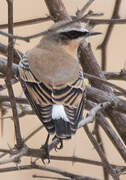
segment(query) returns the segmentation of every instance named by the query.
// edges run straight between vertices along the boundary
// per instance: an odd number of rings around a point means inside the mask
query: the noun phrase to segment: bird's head
[[[73,40],[78,42],[79,43],[82,39],[87,38],[87,37],[101,34],[100,32],[91,32],[84,28],[82,26],[80,22],[78,22],[70,24],[69,22],[65,21],[61,21],[57,23],[56,23],[52,26],[51,27],[49,30],[50,33],[49,33],[48,37],[53,40],[59,43],[65,44],[69,44],[70,41],[74,41]]]
[[[61,49],[64,50],[72,56],[76,57],[77,53],[77,50],[79,46],[81,41],[86,38],[90,36],[101,34],[102,33],[96,32],[91,32],[84,28],[80,22],[71,23],[71,21],[61,21],[57,23],[56,22],[53,26],[52,25],[48,31],[47,35],[40,41],[41,46],[43,46],[47,48],[48,50],[50,47],[51,51],[52,49],[56,49],[58,51],[60,50],[61,52]],[[47,41],[42,41],[45,40]]]

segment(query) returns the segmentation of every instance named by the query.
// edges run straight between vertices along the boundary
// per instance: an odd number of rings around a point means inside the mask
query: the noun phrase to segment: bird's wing
[[[55,132],[55,128],[54,123],[52,120],[52,116],[51,113],[52,109],[52,105],[41,105],[41,103],[43,100],[42,95],[39,95],[37,88],[38,88],[37,84],[36,83],[32,83],[26,82],[25,81],[21,79],[21,77],[19,78],[23,89],[26,96],[29,102],[32,107],[33,110],[36,114],[45,127],[50,134],[51,132],[51,134]]]
[[[80,72],[78,78],[73,82],[62,85],[56,86],[58,87],[53,88],[53,102],[56,104],[63,104],[64,106],[65,111],[69,120],[71,125],[71,129],[72,133],[75,133],[77,128],[78,123],[82,118],[84,107],[86,100],[86,96],[85,87],[84,78],[81,70],[80,68]]]
[[[25,55],[21,61],[20,61],[18,69],[19,73],[19,79],[22,86],[24,92],[29,102],[32,107],[33,110],[44,125],[48,132],[50,133],[54,133],[55,130],[51,115],[52,107],[51,93],[52,91],[49,86],[47,87],[42,83],[39,82],[35,77],[30,70],[27,58]]]

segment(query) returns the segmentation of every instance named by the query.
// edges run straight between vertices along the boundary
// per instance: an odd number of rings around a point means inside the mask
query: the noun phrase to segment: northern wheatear
[[[28,52],[20,62],[19,67],[19,75],[21,84],[24,90],[24,92],[30,103],[33,109],[47,130],[49,134],[54,133],[57,137],[62,139],[66,139],[70,138],[72,134],[76,133],[78,123],[82,118],[83,111],[83,107],[85,100],[85,86],[82,67],[79,62],[77,55],[77,50],[79,45],[82,38],[90,36],[100,34],[96,32],[91,32],[81,27],[80,23],[75,23],[69,26],[65,26],[54,31],[51,31],[41,39],[38,45]],[[58,22],[49,29],[52,30],[66,22]]]

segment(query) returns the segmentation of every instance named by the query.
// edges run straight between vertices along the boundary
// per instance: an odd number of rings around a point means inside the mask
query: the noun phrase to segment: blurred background
[[[119,72],[126,64],[126,25],[115,25],[114,29],[111,36],[107,49],[107,71]],[[65,156],[74,156],[81,157],[94,160],[100,160],[94,148],[88,139],[83,129],[80,129],[75,136],[73,136],[72,140],[64,142],[64,149],[57,152],[53,150],[51,153],[52,155]],[[14,22],[19,21],[35,18],[44,17],[48,15],[48,11],[44,2],[44,0],[24,0],[20,1],[18,0],[14,0]],[[76,173],[97,178],[103,179],[103,175],[102,168],[96,166],[85,164],[76,163],[59,161],[55,161],[51,160],[50,166],[51,166],[67,170]],[[0,138],[0,148],[13,148],[15,141],[15,137],[14,133],[13,122],[8,118],[4,120],[4,125],[3,134]],[[11,180],[9,179],[18,180],[31,180],[33,174],[49,176],[55,176],[55,174],[37,170],[28,170],[26,171],[12,172],[0,174],[0,179]],[[104,16],[100,18],[110,18],[112,14],[113,8],[115,1],[111,0],[95,0],[95,2],[91,5],[89,9],[97,13],[104,13]],[[14,34],[22,36],[26,36],[46,30],[53,22],[49,21],[47,22],[14,28]],[[24,138],[28,135],[35,129],[41,125],[41,124],[37,117],[32,115],[31,115],[20,118],[20,122],[22,134]],[[103,139],[105,146],[106,153],[110,163],[121,165],[125,165],[118,153],[113,146],[103,131],[101,129],[101,134],[103,135]],[[94,31],[102,32],[104,34],[96,37],[92,37],[88,40],[90,41],[95,55],[100,65],[101,63],[101,51],[97,50],[97,46],[102,42],[104,35],[106,31],[107,25],[97,25],[94,29]],[[76,13],[77,9],[81,9],[83,5],[88,1],[86,0],[63,0],[64,3],[70,15],[74,15]],[[37,134],[27,141],[28,146],[35,148],[39,148],[44,141],[47,134],[45,130],[41,130]],[[30,49],[37,44],[40,39],[41,38],[37,38],[32,40],[28,43],[21,41],[16,41],[15,47],[20,51],[24,52]],[[0,24],[4,24],[7,23],[7,5],[6,0],[0,0]],[[126,18],[126,1],[122,0],[119,14],[121,18]],[[14,86],[15,88],[15,96],[21,96],[21,88],[19,83]],[[22,164],[29,164],[31,158],[22,158]],[[0,42],[7,44],[8,39],[0,35]],[[125,82],[117,81],[113,82],[125,88],[126,88]],[[9,165],[4,165],[0,167],[14,166],[14,163],[10,163]],[[119,179],[124,180],[126,179],[126,174]],[[88,125],[92,128],[93,125]],[[5,28],[4,31],[8,31]],[[7,93],[6,91],[1,93]],[[8,112],[8,116],[11,114]]]

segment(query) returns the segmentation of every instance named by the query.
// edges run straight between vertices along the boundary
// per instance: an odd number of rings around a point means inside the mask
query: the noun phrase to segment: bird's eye
[[[67,37],[66,38],[71,40],[74,39],[84,36],[89,32],[85,31],[86,32],[72,30],[73,31],[61,32],[61,34],[60,32],[61,36]]]

